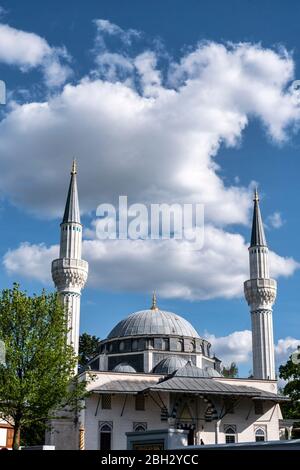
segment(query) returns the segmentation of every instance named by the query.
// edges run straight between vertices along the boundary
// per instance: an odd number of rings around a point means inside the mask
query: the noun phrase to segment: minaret
[[[74,160],[72,166],[70,183],[67,198],[63,219],[60,225],[61,230],[59,259],[52,261],[52,277],[58,292],[62,297],[68,316],[69,327],[68,344],[73,345],[76,355],[78,355],[79,341],[80,305],[80,301],[81,291],[86,282],[88,273],[88,263],[81,259],[82,241],[82,225],[80,221],[80,216],[77,185],[76,174],[77,174],[76,161]]]
[[[249,249],[250,275],[250,279],[244,283],[244,288],[245,296],[251,311],[252,335],[253,365],[253,375],[255,379],[264,379],[275,380],[275,369],[274,348],[273,331],[272,308],[276,298],[277,286],[276,281],[270,278],[269,269],[269,259],[268,250],[260,210],[258,193],[255,189],[254,198],[254,209],[252,226],[251,243]]]

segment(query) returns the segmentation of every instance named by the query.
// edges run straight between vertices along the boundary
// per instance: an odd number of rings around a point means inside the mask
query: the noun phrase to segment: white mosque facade
[[[220,360],[212,355],[210,343],[201,337],[186,319],[174,313],[160,310],[154,295],[151,307],[128,316],[119,322],[101,343],[98,353],[91,361],[86,369],[78,374],[80,379],[94,375],[88,387],[91,392],[78,416],[65,414],[65,419],[53,420],[51,432],[47,432],[47,444],[55,445],[56,449],[89,449],[93,450],[126,449],[132,441],[131,448],[166,448],[170,439],[178,446],[185,445],[235,443],[279,440],[280,403],[286,399],[278,394],[275,373],[272,316],[272,307],[276,297],[276,282],[270,278],[269,271],[268,250],[261,217],[257,192],[254,198],[254,208],[251,241],[249,250],[250,266],[250,278],[244,285],[246,299],[250,307],[251,315],[253,351],[253,378],[224,378],[221,373]],[[82,227],[80,218],[75,165],[73,165],[66,206],[61,227],[60,258],[52,262],[52,273],[54,282],[63,299],[68,314],[70,329],[69,342],[78,352],[81,290],[84,286],[88,275],[88,263],[81,259]]]

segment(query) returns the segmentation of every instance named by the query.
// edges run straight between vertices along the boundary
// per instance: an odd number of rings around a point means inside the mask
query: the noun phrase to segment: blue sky
[[[2,175],[0,179],[1,204],[0,279],[3,288],[17,281],[30,292],[39,292],[42,287],[53,289],[49,273],[59,236],[59,223],[65,201],[71,161],[75,153],[79,166],[79,187],[86,242],[84,252],[90,264],[91,277],[82,297],[81,330],[104,337],[116,322],[131,312],[148,307],[151,290],[157,289],[160,307],[181,314],[212,340],[215,351],[227,361],[237,359],[242,375],[251,370],[250,315],[242,293],[242,283],[247,277],[247,245],[250,235],[251,193],[255,181],[260,185],[262,211],[270,250],[274,251],[273,270],[279,282],[278,296],[274,311],[274,327],[278,361],[284,360],[300,338],[299,304],[300,294],[298,201],[299,197],[299,107],[291,97],[290,85],[300,77],[299,22],[300,6],[298,2],[260,1],[98,1],[63,3],[55,0],[42,4],[32,0],[25,2],[3,0],[0,21],[0,78],[7,83],[8,104],[1,108],[0,141]],[[138,257],[134,246],[110,244],[105,248],[97,243],[92,232],[97,203],[114,201],[119,194],[128,194],[131,202],[203,202],[207,210],[207,230],[203,254],[187,258],[181,252],[168,254],[160,247],[145,246]]]

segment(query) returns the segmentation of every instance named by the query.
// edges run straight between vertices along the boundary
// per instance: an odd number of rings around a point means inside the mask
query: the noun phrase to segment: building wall
[[[82,411],[76,428],[72,419],[62,421],[58,420],[55,424],[55,430],[50,435],[47,443],[56,445],[56,449],[78,449],[79,436],[78,431],[80,425],[84,425],[85,433],[85,449],[90,450],[100,449],[100,435],[99,424],[106,422],[112,424],[112,449],[126,449],[127,445],[126,432],[133,432],[133,423],[147,423],[147,430],[157,430],[176,428],[179,423],[189,424],[185,419],[183,410],[186,402],[190,411],[190,415],[195,425],[195,444],[200,444],[201,438],[205,444],[225,443],[225,434],[226,426],[230,425],[236,428],[237,442],[255,442],[255,428],[260,427],[266,430],[266,437],[267,441],[279,440],[279,420],[282,416],[279,405],[269,401],[264,401],[264,411],[262,415],[256,415],[253,400],[247,397],[238,398],[233,413],[228,413],[219,421],[214,420],[210,422],[205,421],[205,411],[208,405],[204,400],[193,395],[159,393],[170,415],[174,408],[174,404],[179,400],[180,404],[177,408],[176,415],[166,421],[161,420],[161,403],[157,395],[153,394],[157,404],[149,396],[145,398],[145,411],[139,411],[135,409],[135,395],[128,394],[125,404],[126,393],[119,394],[115,393],[111,395],[111,410],[102,409],[100,394],[95,392],[86,401],[86,408]],[[90,390],[101,389],[105,384],[130,380],[147,382],[149,387],[158,381],[161,376],[153,374],[126,374],[118,373],[92,372],[94,379],[88,387]],[[243,379],[212,379],[216,381],[222,381],[230,384],[251,386],[263,390],[276,393],[277,385],[274,381]],[[219,415],[224,413],[224,400],[220,397],[213,397],[212,401]]]
[[[103,410],[101,407],[101,400],[97,410],[99,395],[93,394],[87,401],[87,406],[85,410],[85,448],[88,450],[95,450],[100,448],[100,434],[99,427],[100,423],[107,422],[112,423],[113,428],[112,437],[112,449],[126,449],[127,445],[126,432],[133,432],[133,423],[147,423],[147,429],[168,429],[168,422],[160,420],[161,411],[157,404],[156,405],[150,397],[145,397],[145,411],[139,411],[135,410],[135,395],[127,395],[126,403],[124,407],[125,395],[112,395],[112,410]],[[163,394],[161,394],[164,401],[168,407],[168,398]]]
[[[171,423],[166,421],[161,421],[160,410],[156,404],[148,396],[145,400],[145,411],[135,411],[135,396],[128,396],[124,407],[125,395],[116,395],[112,396],[112,410],[102,410],[100,404],[96,413],[99,395],[92,395],[87,402],[87,407],[85,411],[85,448],[91,450],[99,449],[100,435],[99,424],[105,422],[112,423],[113,430],[112,435],[112,449],[126,449],[127,445],[126,436],[126,432],[130,432],[134,431],[133,424],[139,422],[147,423],[147,430],[169,429]],[[225,415],[220,421],[205,422],[203,418],[204,406],[199,407],[199,418],[196,434],[195,444],[200,444],[201,438],[205,444],[216,444],[217,427],[218,433],[217,443],[221,444],[226,442],[225,437],[226,426],[230,425],[236,428],[237,438],[236,442],[255,442],[255,430],[260,427],[266,430],[266,441],[279,440],[279,428],[278,424],[279,416],[279,407],[270,402],[264,402],[265,413],[258,417],[254,412],[253,401],[247,398],[243,398],[239,404],[235,408],[234,413]],[[163,399],[166,404],[169,403],[168,396],[162,394]]]

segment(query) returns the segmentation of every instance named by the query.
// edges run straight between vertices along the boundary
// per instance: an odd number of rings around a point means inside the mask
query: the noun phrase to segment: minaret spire
[[[77,182],[76,173],[77,175],[77,169],[76,160],[73,160],[71,172],[71,177],[69,187],[66,204],[62,223],[72,222],[76,222],[80,224],[80,215],[78,195]]]
[[[77,184],[77,169],[76,160],[72,162],[71,176],[63,219],[61,224],[60,251],[59,259],[52,261],[52,276],[56,287],[64,303],[68,317],[69,328],[68,343],[73,345],[76,354],[78,355],[79,341],[80,302],[81,291],[86,282],[88,273],[88,263],[81,259],[82,241],[82,226],[80,218],[79,202]]]
[[[255,188],[254,195],[254,200],[253,198],[254,204],[253,219],[252,223],[251,244],[251,246],[267,246],[264,230],[259,204],[259,197],[257,188]]]
[[[75,158],[74,157],[72,164],[71,176],[73,174],[75,174],[77,173],[77,163]]]
[[[253,374],[255,379],[266,379],[275,380],[274,342],[273,337],[273,331],[272,308],[276,298],[277,286],[276,281],[270,278],[269,267],[269,256],[259,204],[259,198],[257,188],[254,193],[254,203],[251,240],[249,251],[250,279],[244,283],[244,288],[245,296],[251,310],[252,334],[253,364]]]

